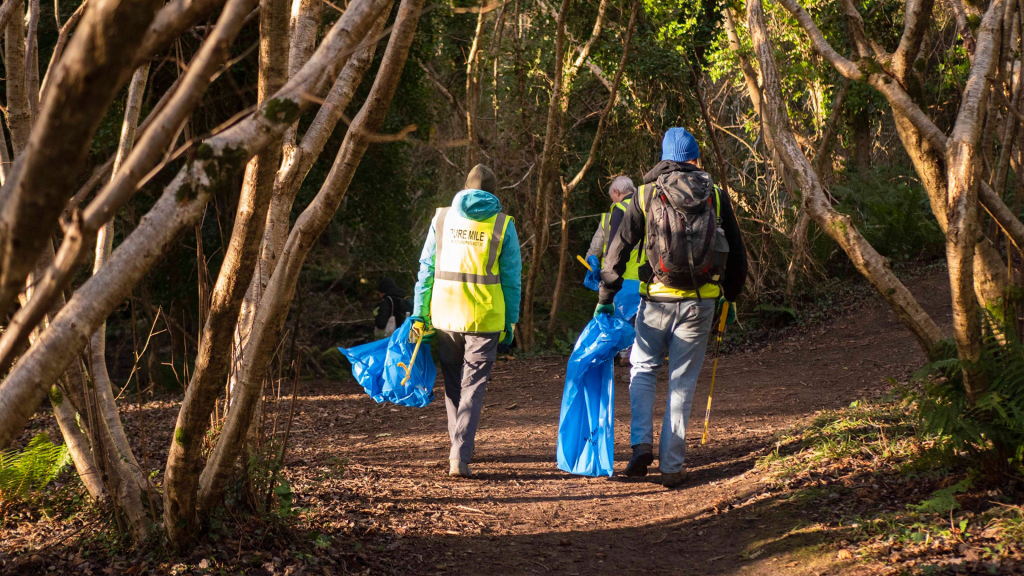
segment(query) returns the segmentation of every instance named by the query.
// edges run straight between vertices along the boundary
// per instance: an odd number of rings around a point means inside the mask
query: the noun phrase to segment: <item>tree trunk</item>
[[[12,158],[16,160],[28,146],[32,125],[27,80],[25,76],[26,64],[26,44],[24,14],[24,9],[19,8],[23,2],[10,0],[4,3],[4,9],[9,3],[16,9],[11,12],[17,17],[12,17],[7,25],[5,37],[5,50],[4,59],[6,75],[5,80],[7,104],[6,116],[11,134]],[[0,207],[7,195],[7,187],[11,182],[14,170],[13,166],[3,190],[0,194]]]
[[[553,190],[553,183],[557,178],[558,165],[552,166],[560,155],[555,151],[560,144],[561,109],[563,85],[563,72],[565,57],[566,17],[571,4],[570,0],[563,0],[556,19],[555,66],[551,96],[547,117],[544,146],[539,160],[538,183],[533,201],[534,209],[533,219],[534,243],[525,287],[520,331],[523,348],[528,351],[533,348],[535,339],[533,306],[536,283],[541,266],[541,260],[547,247],[550,197]]]
[[[91,451],[90,443],[77,421],[78,413],[71,404],[63,396],[58,388],[54,387],[50,394],[55,417],[76,469],[78,475],[93,501],[98,502],[104,501],[107,497],[100,472],[95,463],[94,455]]]
[[[226,352],[230,347],[240,305],[253,274],[276,173],[281,157],[281,135],[270,142],[247,166],[231,236],[212,296],[209,310],[199,344],[194,370],[181,407],[175,432],[176,436],[198,440],[206,435],[215,403],[229,373],[231,354]],[[184,549],[194,534],[196,523],[195,503],[202,442],[183,443],[175,441],[171,445],[165,479],[165,522],[170,540],[180,550]],[[289,9],[288,0],[263,0],[260,7],[260,59],[258,89],[259,104],[265,105],[268,97],[276,93],[284,84],[287,70]],[[244,16],[248,6],[238,13]]]
[[[1004,13],[1002,0],[994,0],[990,5],[979,30],[973,64],[966,85],[954,128],[947,145],[948,184],[946,250],[952,293],[954,334],[960,359],[964,364],[963,370],[964,384],[969,402],[974,404],[987,387],[987,375],[975,366],[981,355],[981,325],[978,302],[974,292],[974,259],[977,241],[980,233],[978,219],[978,188],[983,170],[978,148],[990,84],[989,78],[998,62]]]
[[[634,0],[629,22],[623,41],[623,52],[613,80],[607,104],[602,111],[591,147],[584,165],[569,183],[562,185],[561,233],[558,270],[547,329],[547,344],[550,348],[553,344],[560,297],[563,287],[568,260],[568,250],[570,206],[570,199],[572,194],[594,163],[609,116],[617,100],[617,94],[628,58],[636,18],[640,5],[639,0]]]
[[[853,154],[857,171],[863,175],[870,171],[872,158],[872,142],[870,114],[868,110],[862,108],[854,113],[851,119],[850,125],[852,133]]]
[[[936,344],[942,339],[941,331],[908,290],[891,271],[885,259],[874,250],[853,225],[849,217],[835,211],[830,204],[810,163],[801,151],[792,133],[781,89],[780,79],[765,23],[761,0],[748,0],[747,5],[750,33],[761,68],[764,93],[763,110],[768,144],[777,151],[788,169],[795,175],[803,192],[803,204],[806,211],[840,246],[849,256],[857,268],[875,287],[901,320],[911,331],[927,354],[932,355]]]
[[[481,89],[481,79],[483,67],[480,63],[482,48],[481,44],[483,27],[486,11],[481,8],[477,13],[477,21],[474,36],[466,62],[466,105],[465,109],[466,115],[467,143],[466,168],[467,174],[477,163],[477,131],[476,118],[479,108],[479,101]]]
[[[130,446],[122,424],[106,363],[106,324],[105,321],[91,337],[90,362],[97,401],[97,410],[106,423],[112,445],[132,476],[124,481],[134,481],[140,493],[149,493],[149,486],[145,473],[139,465]],[[121,135],[112,172],[117,173],[134,144],[138,121],[149,72],[149,65],[147,64],[136,70],[130,83]],[[101,229],[97,239],[93,273],[97,273],[109,257],[113,247],[113,221],[111,220]]]
[[[352,122],[331,171],[316,197],[297,219],[256,314],[251,339],[243,354],[236,392],[218,441],[200,478],[199,507],[202,514],[207,513],[220,503],[225,486],[240,452],[255,408],[262,382],[281,336],[301,269],[310,249],[332,219],[371,140],[370,136],[380,130],[401,76],[416,30],[424,0],[403,0],[378,75],[363,107]]]
[[[11,177],[0,191],[0,317],[6,314],[47,242],[65,203],[70,197],[95,134],[112,100],[134,70],[134,55],[161,0],[139,0],[132,2],[113,0],[96,0],[90,6],[70,43],[69,49],[55,69],[53,82],[23,154],[18,158]]]
[[[132,288],[164,254],[165,247],[199,218],[213,191],[229,182],[243,167],[249,158],[271,142],[273,136],[282,134],[309,103],[307,96],[322,94],[348,60],[347,56],[359,43],[386,4],[386,0],[365,0],[358,3],[350,3],[349,8],[333,27],[307,65],[264,105],[230,128],[208,139],[198,146],[195,160],[183,167],[133,233],[114,251],[108,264],[80,287],[33,347],[25,353],[0,385],[0,447],[6,446],[32,415],[50,386],[105,319],[129,295]]]

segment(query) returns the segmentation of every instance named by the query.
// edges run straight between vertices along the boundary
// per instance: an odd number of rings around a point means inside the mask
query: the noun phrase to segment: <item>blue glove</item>
[[[596,308],[595,307],[594,318],[596,318],[602,314],[613,315],[615,310],[614,305],[615,304],[610,303],[606,304],[598,304]]]
[[[500,343],[510,347],[514,339],[515,325],[514,323],[506,326],[504,332],[503,330],[499,336]]]
[[[589,289],[595,291],[599,290],[601,278],[600,275],[600,263],[597,256],[591,255],[585,259],[591,268],[586,274],[584,281],[584,285]]]

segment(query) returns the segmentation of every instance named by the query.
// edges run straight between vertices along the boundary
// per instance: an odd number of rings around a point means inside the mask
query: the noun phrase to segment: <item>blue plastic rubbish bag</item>
[[[614,444],[614,386],[613,359],[618,351],[633,344],[634,330],[630,322],[617,317],[602,314],[591,320],[578,339],[568,364],[562,402],[557,445],[557,462],[560,469],[570,473],[589,476],[612,476]]]
[[[641,299],[639,291],[640,282],[637,280],[623,280],[622,286],[620,290],[614,298],[615,316],[625,320],[632,320],[638,312]]]
[[[408,365],[416,345],[409,342],[409,333],[414,322],[408,318],[397,331],[393,333],[389,340],[385,361],[383,384],[381,393],[387,401],[403,406],[416,407],[424,407],[431,403],[434,397],[433,390],[437,371],[432,358],[430,345],[426,343],[421,344],[409,380],[404,387],[401,383],[407,372],[397,364],[402,363]]]
[[[412,407],[423,407],[431,403],[434,397],[433,390],[436,377],[436,368],[433,362],[430,345],[425,342],[421,345],[408,382],[403,387],[402,382],[406,375],[405,369],[399,366],[398,363],[409,364],[415,345],[408,342],[412,321],[407,319],[404,324],[387,339],[380,340],[348,349],[338,348],[352,363],[354,376],[369,396],[379,403],[386,402]]]
[[[337,348],[349,360],[352,366],[353,376],[369,395],[379,402],[383,401],[382,394],[384,368],[388,339],[380,340],[350,348]]]

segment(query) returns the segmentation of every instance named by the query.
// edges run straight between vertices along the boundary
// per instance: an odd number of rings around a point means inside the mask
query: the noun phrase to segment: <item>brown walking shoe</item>
[[[452,459],[450,462],[450,467],[448,475],[451,477],[460,477],[467,478],[472,476],[472,473],[468,465],[460,460]]]
[[[679,472],[671,473],[662,473],[661,478],[661,482],[663,486],[669,489],[674,489],[682,486],[685,482],[687,474],[685,470],[680,470]]]

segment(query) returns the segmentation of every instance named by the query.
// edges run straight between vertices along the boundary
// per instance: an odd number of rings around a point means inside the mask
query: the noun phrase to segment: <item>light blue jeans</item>
[[[657,375],[667,351],[669,358],[669,392],[659,445],[659,466],[662,473],[676,473],[683,469],[686,451],[686,431],[698,379],[703,362],[715,311],[715,300],[708,298],[701,301],[689,300],[674,302],[642,302],[635,322],[636,338],[630,358],[632,364],[630,385],[631,419],[631,444],[653,444],[653,411],[655,399]]]

